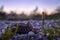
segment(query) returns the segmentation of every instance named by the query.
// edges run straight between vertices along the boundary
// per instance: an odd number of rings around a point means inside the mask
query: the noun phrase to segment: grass
[[[2,34],[2,39],[4,40],[8,40],[14,36],[18,30],[18,24],[15,31],[16,32],[12,32],[12,28],[14,26],[11,26],[11,27],[6,29],[4,34]]]

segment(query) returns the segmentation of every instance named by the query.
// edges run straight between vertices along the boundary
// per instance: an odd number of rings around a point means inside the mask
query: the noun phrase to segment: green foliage
[[[60,30],[58,30],[58,34],[60,35]]]
[[[58,27],[54,27],[52,28],[56,31],[58,31]]]
[[[55,40],[57,39],[57,38],[60,34],[60,30],[58,29],[59,28],[54,26],[53,29],[48,29],[47,31],[49,34],[49,39],[52,40],[50,39],[54,37]],[[54,32],[55,32],[55,33],[54,34]]]
[[[48,38],[48,40],[52,40],[54,33],[52,29],[47,29],[47,33],[49,33]]]
[[[8,40],[8,39],[13,37],[14,33],[12,33],[12,26],[8,29],[6,29],[4,34],[2,35],[2,39],[4,40]]]
[[[16,31],[17,33],[19,26],[18,28],[18,23],[14,34],[16,34]]]
[[[47,33],[48,32],[50,37],[52,37],[54,33],[52,29],[47,29]]]
[[[45,35],[47,34],[47,30],[45,29],[43,29],[44,36]]]
[[[14,36],[18,30],[18,24],[15,31],[16,32],[12,32],[12,28],[14,26],[11,26],[11,27],[6,29],[4,34],[2,34],[2,39],[4,40],[8,40]]]

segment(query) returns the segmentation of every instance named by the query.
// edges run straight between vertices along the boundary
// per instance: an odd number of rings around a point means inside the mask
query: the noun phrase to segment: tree
[[[38,10],[38,6],[36,6],[36,8],[32,11],[35,12]]]
[[[0,19],[5,19],[6,17],[6,12],[0,12]]]
[[[3,4],[0,8],[0,11],[3,12],[4,7]]]
[[[60,7],[59,5],[56,9],[57,12],[60,13]]]

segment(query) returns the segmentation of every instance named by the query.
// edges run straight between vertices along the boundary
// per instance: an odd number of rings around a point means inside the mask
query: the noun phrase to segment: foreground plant
[[[48,40],[52,40],[54,33],[52,29],[47,29],[47,33],[49,33],[48,38]]]
[[[13,33],[11,32],[12,30],[12,25],[11,27],[6,29],[4,34],[2,34],[2,38],[3,40],[7,40],[13,36]]]
[[[6,29],[4,34],[2,34],[2,40],[8,40],[14,36],[18,30],[18,24],[15,31],[16,32],[12,32],[12,28],[14,26],[11,26],[11,27]]]
[[[59,30],[58,32],[59,28],[57,27],[53,27],[54,33],[54,39],[57,40],[57,39],[59,35]]]
[[[53,38],[56,40],[57,40],[58,36],[60,36],[60,30],[58,29],[59,28],[54,26],[52,29],[48,29],[47,31],[49,34],[48,38],[51,40]]]

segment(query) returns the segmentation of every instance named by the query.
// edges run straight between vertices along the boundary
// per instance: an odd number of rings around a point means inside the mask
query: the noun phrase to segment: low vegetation
[[[6,29],[4,34],[2,34],[2,39],[4,40],[8,40],[14,36],[18,30],[18,24],[15,31],[16,32],[12,32],[12,28],[14,26],[11,26],[11,27]]]

